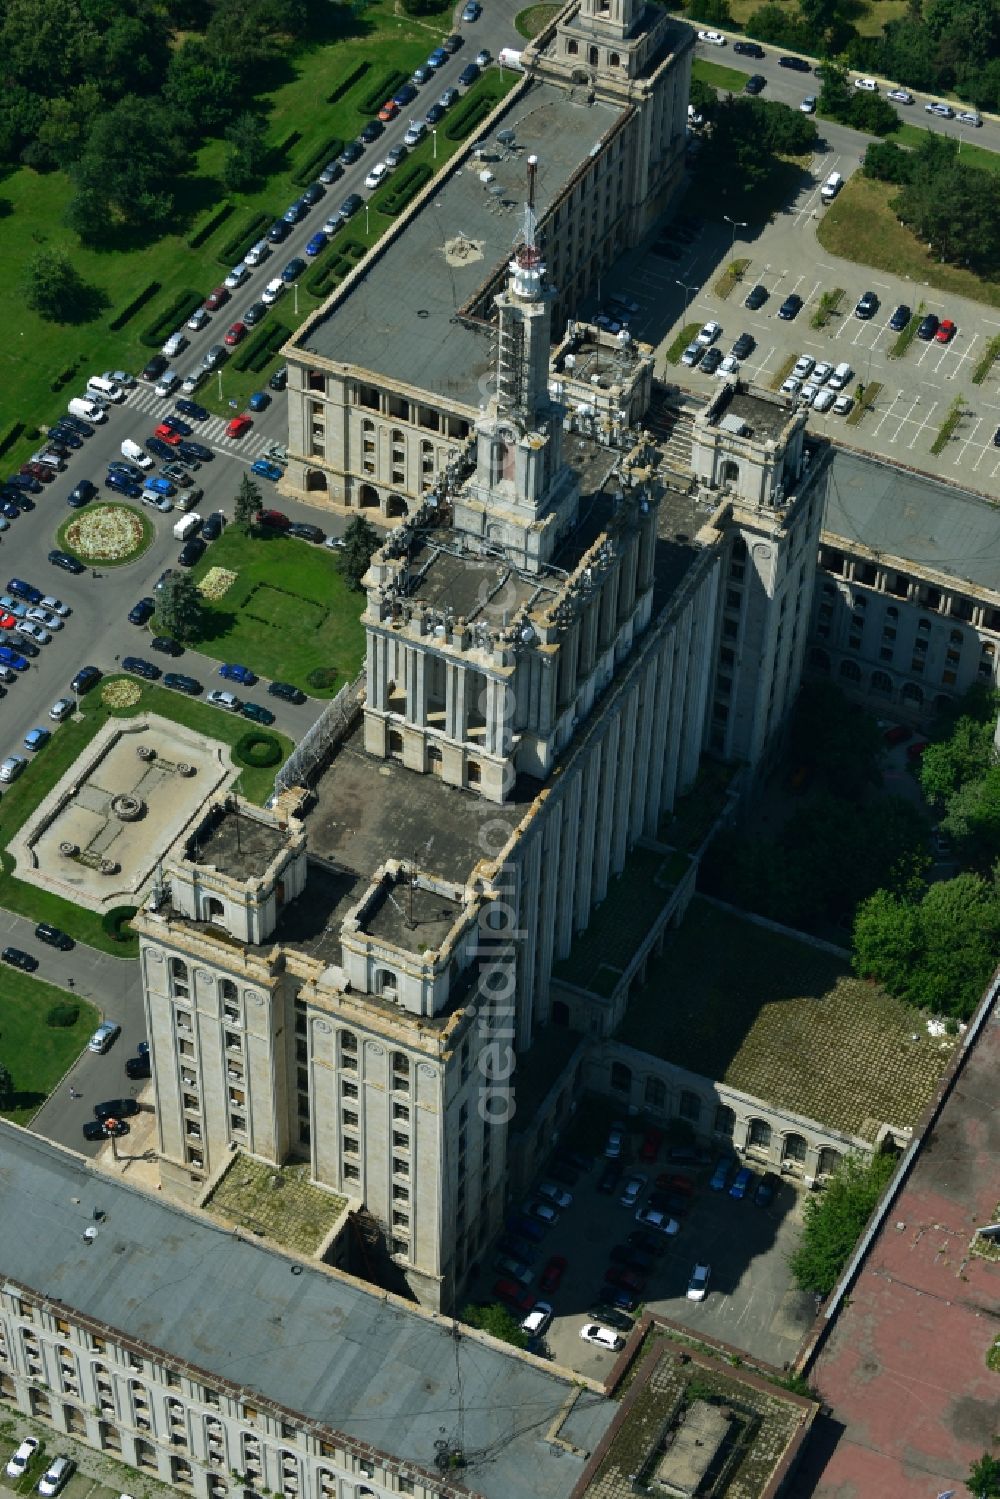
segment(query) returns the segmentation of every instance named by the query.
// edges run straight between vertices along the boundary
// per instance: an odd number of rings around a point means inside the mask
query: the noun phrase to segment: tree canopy
[[[201,595],[189,573],[178,573],[166,581],[157,604],[157,623],[162,632],[182,641],[189,641],[197,638],[200,633],[203,617]]]
[[[343,535],[344,546],[339,553],[339,570],[352,590],[360,591],[362,578],[367,570],[373,553],[381,543],[380,535],[366,517],[358,515],[352,518]]]
[[[698,176],[713,184],[713,191],[722,203],[738,212],[749,212],[776,167],[778,154],[797,155],[811,150],[816,140],[816,126],[811,118],[783,104],[750,97],[728,95],[702,107],[709,124],[697,165]]]
[[[892,1156],[877,1154],[870,1162],[859,1156],[846,1156],[821,1194],[807,1196],[804,1203],[802,1238],[790,1261],[793,1276],[800,1289],[827,1296],[832,1291],[873,1211],[892,1177],[896,1164]]]
[[[502,1303],[483,1304],[468,1304],[461,1313],[461,1320],[471,1326],[486,1332],[498,1339],[519,1348],[525,1348],[529,1340],[526,1334],[521,1330],[518,1322]]]
[[[257,524],[263,507],[262,493],[259,485],[247,474],[242,474],[240,485],[235,501],[234,510],[234,523],[248,532]]]

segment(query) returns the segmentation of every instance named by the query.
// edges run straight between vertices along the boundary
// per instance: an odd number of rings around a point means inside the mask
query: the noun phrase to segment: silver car
[[[40,645],[50,643],[52,638],[50,633],[32,619],[19,621],[15,627],[15,631]]]
[[[120,1025],[114,1022],[106,1021],[101,1024],[93,1034],[88,1043],[88,1050],[93,1053],[102,1054],[108,1051],[120,1033]]]

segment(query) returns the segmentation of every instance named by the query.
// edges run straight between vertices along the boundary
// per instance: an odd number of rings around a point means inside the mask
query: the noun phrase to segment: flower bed
[[[238,579],[238,573],[218,566],[208,569],[198,586],[200,592],[204,598],[214,601],[223,597]]]
[[[87,563],[117,564],[131,560],[141,554],[152,541],[153,529],[142,515],[130,506],[119,504],[99,504],[63,524],[59,533],[59,545]]]
[[[134,706],[141,698],[141,685],[127,678],[119,678],[106,681],[103,685],[101,691],[102,701],[109,707],[122,709]]]

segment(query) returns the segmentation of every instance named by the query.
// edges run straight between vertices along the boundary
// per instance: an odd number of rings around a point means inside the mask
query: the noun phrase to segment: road
[[[818,96],[823,82],[812,73],[801,73],[781,67],[778,60],[780,49],[765,47],[765,57],[761,60],[734,54],[731,42],[741,38],[734,34],[726,47],[696,41],[696,57],[750,74],[759,73],[767,79],[767,86],[761,97],[797,107],[808,93]],[[894,105],[901,121],[922,128],[995,151],[1000,151],[1000,120],[983,115],[983,125],[978,128],[929,114],[924,109],[925,104],[936,100],[938,96],[922,94],[910,89],[915,101],[912,105]],[[883,97],[888,89],[896,86],[890,81],[878,80]],[[823,134],[829,129],[829,122],[816,121]],[[851,132],[857,140],[865,139],[858,132]]]

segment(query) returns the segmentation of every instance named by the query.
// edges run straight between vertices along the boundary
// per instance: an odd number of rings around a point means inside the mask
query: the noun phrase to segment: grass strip
[[[692,65],[692,77],[723,92],[743,94],[748,74],[714,62],[699,58],[695,58]]]
[[[976,365],[971,377],[972,383],[978,385],[982,384],[990,373],[996,360],[1000,357],[1000,334],[989,340],[985,351]]]
[[[665,360],[668,364],[677,365],[684,350],[695,337],[701,325],[698,321],[684,325],[679,331],[665,353]]]
[[[843,288],[836,288],[830,292],[824,292],[821,296],[817,308],[810,321],[813,328],[819,330],[824,328],[838,312],[846,292]]]
[[[785,380],[790,374],[796,362],[796,355],[792,352],[779,365],[777,370],[769,382],[769,388],[773,391],[778,391]]]
[[[100,1015],[94,1005],[47,982],[15,971],[4,970],[4,1017],[3,1026],[4,1060],[10,1071],[13,1087],[12,1106],[2,1111],[2,1117],[25,1127],[79,1055],[99,1021]],[[77,1012],[76,1019],[70,1027],[45,1024],[47,1013],[57,1006],[69,1007]],[[44,1469],[39,1467],[32,1475],[33,1480]],[[27,1492],[33,1487],[29,1481]]]
[[[749,258],[734,259],[714,284],[714,292],[722,299],[728,298],[733,289],[742,281],[745,274],[751,263]]]
[[[890,359],[901,358],[906,352],[914,338],[923,316],[925,304],[920,302],[915,312],[911,317],[905,327],[901,330],[887,354]]]
[[[965,405],[964,398],[960,392],[954,399],[943,422],[940,427],[931,447],[931,452],[935,455],[939,455],[947,445],[956,431],[965,413]]]
[[[856,402],[846,420],[847,425],[854,426],[859,425],[864,416],[873,405],[883,387],[881,382],[873,381],[866,385],[857,387]]]

